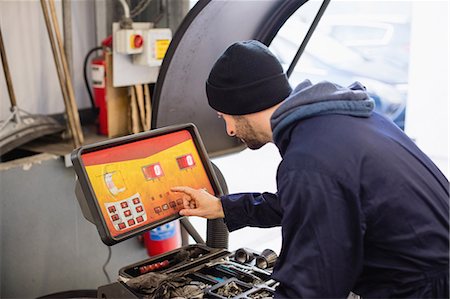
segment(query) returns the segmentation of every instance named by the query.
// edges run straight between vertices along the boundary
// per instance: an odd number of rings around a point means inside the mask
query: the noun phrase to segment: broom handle
[[[67,93],[66,87],[64,83],[64,79],[60,64],[58,57],[58,52],[52,30],[52,27],[48,11],[46,0],[40,0],[47,30],[49,37],[50,42],[57,73],[63,98],[65,105],[69,128],[72,134],[74,148],[80,147],[81,143],[78,137],[76,130],[74,117],[72,113],[72,108],[69,102],[69,99]]]
[[[1,27],[0,29],[0,51],[3,68],[7,86],[8,91],[11,104],[11,109],[17,106],[16,98],[15,95],[12,83],[12,81],[9,68],[4,44],[1,31]]]
[[[57,18],[54,0],[49,0],[50,13],[53,21],[53,25],[55,32],[61,58],[65,80],[67,87],[69,99],[69,102],[72,108],[72,112],[74,117],[75,122],[75,126],[80,143],[83,144],[84,140],[83,132],[82,131],[79,117],[78,108],[76,104],[75,96],[73,88],[72,81],[67,61],[63,43],[62,38],[59,27],[59,23]]]

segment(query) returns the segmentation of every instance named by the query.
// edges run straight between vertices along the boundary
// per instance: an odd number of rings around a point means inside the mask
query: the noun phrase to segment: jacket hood
[[[279,144],[282,133],[293,124],[301,120],[315,116],[329,114],[339,114],[360,117],[370,117],[375,106],[374,100],[370,98],[364,86],[360,82],[355,82],[348,87],[344,87],[327,81],[323,81],[313,85],[309,80],[305,80],[298,85],[291,94],[278,108],[271,117],[271,125],[275,144]]]

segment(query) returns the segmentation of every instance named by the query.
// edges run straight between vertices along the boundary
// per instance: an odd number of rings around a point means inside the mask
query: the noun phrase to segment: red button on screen
[[[195,166],[195,162],[192,155],[190,154],[189,154],[177,158],[177,162],[180,169],[182,169],[189,168]]]
[[[144,175],[147,180],[155,179],[164,176],[164,173],[160,164],[161,163],[156,163],[154,164],[153,164],[142,167],[142,170]]]

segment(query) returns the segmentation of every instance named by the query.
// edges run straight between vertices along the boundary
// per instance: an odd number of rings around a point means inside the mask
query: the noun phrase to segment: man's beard
[[[256,150],[260,148],[267,143],[264,142],[264,143],[254,138],[244,137],[240,137],[240,140],[246,144],[248,148],[252,150]]]
[[[247,119],[246,119],[242,117],[235,117],[236,125],[236,137],[238,138],[247,145],[247,147],[253,150],[259,149],[267,143],[264,139],[262,135],[263,134],[258,134],[250,124]]]

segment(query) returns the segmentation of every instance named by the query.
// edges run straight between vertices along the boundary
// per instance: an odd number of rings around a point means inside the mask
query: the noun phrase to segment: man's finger
[[[186,209],[190,207],[190,203],[189,205],[191,199],[188,195],[184,195],[182,196],[183,202],[184,209],[185,207]]]
[[[183,216],[199,216],[197,210],[193,209],[183,209],[179,211],[179,214]]]
[[[193,195],[196,190],[192,188],[185,186],[176,186],[171,188],[171,191],[176,192],[182,192],[191,196],[193,196]]]

